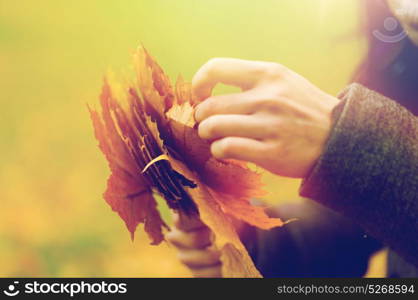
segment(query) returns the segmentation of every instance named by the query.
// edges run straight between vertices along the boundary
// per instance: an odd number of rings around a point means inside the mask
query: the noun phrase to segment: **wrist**
[[[321,114],[322,116],[319,122],[319,127],[317,138],[314,147],[312,147],[311,158],[311,163],[304,176],[305,178],[309,171],[317,162],[322,153],[324,152],[326,144],[331,134],[332,129],[334,125],[333,115],[333,111],[340,101],[339,99],[330,95],[326,94],[323,101],[321,101]]]

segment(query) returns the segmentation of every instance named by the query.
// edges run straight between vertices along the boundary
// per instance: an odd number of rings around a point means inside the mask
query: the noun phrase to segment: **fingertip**
[[[194,105],[197,106],[207,98],[211,96],[212,91],[212,87],[210,87],[202,86],[202,83],[201,86],[196,87],[193,90],[193,95],[195,95],[191,98],[194,100]]]
[[[196,105],[201,102],[204,92],[203,94],[202,87],[202,71],[200,70],[198,70],[194,76],[193,76],[191,84],[192,88],[192,95],[193,95],[192,99],[194,103],[192,104]]]
[[[172,241],[175,237],[175,234],[173,230],[166,232],[165,235],[165,239],[170,243],[172,243]]]
[[[201,103],[200,103],[196,105],[194,111],[194,118],[197,123],[200,123],[202,119]]]
[[[213,64],[211,61],[215,59],[211,59],[202,66],[195,74],[192,79],[191,86],[192,84],[192,92],[195,103],[198,103],[209,97],[211,95],[214,84],[210,69]]]
[[[227,150],[228,138],[222,138],[211,143],[210,150],[213,156],[218,159],[224,159],[229,158],[227,155]]]

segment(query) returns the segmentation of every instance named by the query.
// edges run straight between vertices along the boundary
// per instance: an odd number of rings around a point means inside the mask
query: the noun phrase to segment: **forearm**
[[[352,219],[373,236],[389,246],[410,262],[418,266],[418,250],[417,246],[418,228],[418,119],[394,102],[359,85],[353,85],[341,95],[342,101],[335,109],[335,125],[321,157],[301,186],[300,194],[305,197],[309,197]]]

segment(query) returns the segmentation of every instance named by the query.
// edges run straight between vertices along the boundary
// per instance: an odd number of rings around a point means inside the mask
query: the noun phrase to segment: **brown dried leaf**
[[[250,204],[250,198],[264,195],[260,175],[250,170],[244,162],[230,160],[221,162],[211,156],[209,143],[198,136],[193,115],[191,85],[179,77],[173,91],[170,81],[161,68],[144,48],[140,48],[134,54],[134,63],[137,76],[137,84],[117,89],[117,83],[110,84],[105,80],[101,97],[101,113],[90,108],[91,117],[100,148],[108,161],[111,172],[104,197],[114,211],[118,212],[133,236],[135,229],[139,223],[144,223],[144,227],[154,245],[163,240],[163,228],[167,226],[160,217],[152,192],[159,193],[166,201],[169,207],[188,215],[200,215],[201,220],[215,233],[215,246],[222,252],[223,272],[224,277],[260,277],[239,237],[234,226],[234,221],[238,219],[260,228],[266,229],[283,225],[282,220],[269,218],[261,207],[255,207]],[[121,105],[126,100],[127,106]]]

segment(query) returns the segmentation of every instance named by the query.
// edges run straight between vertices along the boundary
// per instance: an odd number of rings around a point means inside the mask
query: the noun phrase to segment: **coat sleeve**
[[[352,84],[340,95],[341,101],[334,111],[334,126],[321,157],[302,183],[300,190],[302,196],[311,198],[355,222],[369,234],[390,247],[408,262],[418,267],[418,119],[397,103],[358,84]]]
[[[298,219],[284,226],[266,231],[247,226],[246,233],[241,236],[256,266],[264,277],[360,277],[364,275],[367,269],[370,256],[382,247],[380,243],[366,234],[361,228],[350,220],[327,208],[308,199],[301,200],[271,208],[267,211],[270,216],[279,217],[285,220],[296,218]]]

